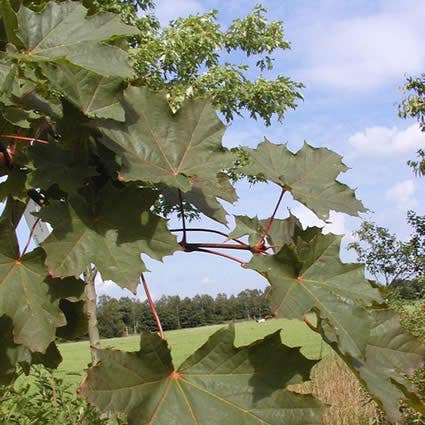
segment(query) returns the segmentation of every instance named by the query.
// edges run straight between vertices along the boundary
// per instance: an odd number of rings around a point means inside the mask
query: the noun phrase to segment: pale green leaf
[[[126,78],[131,76],[133,72],[128,62],[128,56],[126,52],[118,47],[104,43],[113,38],[130,36],[140,33],[136,28],[123,24],[119,15],[112,13],[101,13],[86,17],[87,11],[80,3],[71,1],[57,3],[51,2],[39,13],[25,7],[21,7],[17,14],[19,29],[17,35],[24,45],[26,50],[20,55],[23,59],[40,62],[47,61],[53,61],[64,58],[72,63],[102,75]]]
[[[314,148],[306,143],[295,155],[284,145],[275,145],[266,140],[255,149],[247,150],[252,162],[245,170],[246,174],[261,175],[279,185],[291,193],[295,199],[309,208],[317,214],[319,218],[327,219],[331,210],[342,212],[355,216],[360,212],[366,211],[361,202],[356,198],[353,190],[336,180],[339,174],[349,170],[341,161],[341,156],[326,148]]]

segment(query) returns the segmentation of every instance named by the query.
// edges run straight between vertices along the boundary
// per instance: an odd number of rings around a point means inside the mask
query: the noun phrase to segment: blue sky
[[[286,142],[293,151],[297,150],[305,140],[315,146],[326,146],[343,155],[350,170],[339,179],[357,189],[357,195],[372,212],[364,217],[389,228],[403,239],[409,235],[404,219],[409,208],[425,215],[425,180],[416,178],[407,166],[406,161],[414,156],[417,148],[425,145],[425,134],[420,134],[416,122],[398,119],[397,106],[402,98],[401,88],[406,75],[425,72],[425,50],[422,45],[425,38],[425,2],[421,0],[378,1],[322,0],[271,0],[262,2],[269,10],[269,18],[283,20],[287,38],[291,43],[292,49],[276,56],[274,73],[286,75],[305,84],[304,101],[295,111],[288,114],[283,124],[274,123],[268,128],[248,118],[235,120],[226,134],[224,141],[226,146],[247,145],[253,147],[265,137],[276,143]],[[203,254],[178,253],[163,262],[147,261],[151,273],[146,276],[155,299],[164,294],[176,294],[192,296],[198,293],[236,293],[245,288],[265,287],[266,283],[260,276],[224,259]],[[219,17],[224,26],[233,18],[241,17],[252,9],[257,1],[187,0],[157,0],[157,12],[162,22],[192,13],[201,13],[213,8],[220,10]],[[279,190],[271,185],[259,185],[251,188],[241,183],[237,188],[241,201],[235,206],[226,206],[229,212],[267,217],[273,209]],[[331,213],[332,224],[326,226],[329,231],[348,234],[344,239],[345,244],[351,239],[350,233],[359,226],[360,220],[340,214]],[[286,205],[307,225],[318,224],[317,218],[300,205],[288,199]],[[98,283],[98,293],[120,297],[130,295],[110,282]],[[341,253],[345,261],[353,260],[353,255],[343,249]],[[215,223],[205,220],[202,225],[217,227]],[[287,212],[285,205],[279,213],[283,218]]]

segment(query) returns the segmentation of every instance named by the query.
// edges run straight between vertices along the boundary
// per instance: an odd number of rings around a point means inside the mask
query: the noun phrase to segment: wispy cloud
[[[382,126],[371,127],[352,135],[348,140],[352,150],[351,156],[356,157],[371,157],[394,156],[406,153],[413,153],[419,148],[425,146],[425,133],[420,131],[419,127],[416,123],[405,129],[400,129],[396,127],[391,128]]]
[[[306,61],[300,72],[301,79],[318,87],[320,85],[337,89],[364,91],[384,86],[395,81],[401,82],[405,74],[415,74],[423,71],[425,64],[425,51],[422,46],[425,35],[425,3],[421,1],[406,1],[390,8],[385,2],[379,7],[371,7],[372,11],[356,16],[344,16],[338,19],[328,14],[329,10],[318,12],[313,16],[306,15],[304,20],[311,20],[311,24],[301,38]]]
[[[417,207],[418,203],[415,197],[416,188],[413,179],[408,179],[399,182],[392,186],[386,193],[386,198],[391,201],[393,201],[399,210],[404,212],[410,209]]]

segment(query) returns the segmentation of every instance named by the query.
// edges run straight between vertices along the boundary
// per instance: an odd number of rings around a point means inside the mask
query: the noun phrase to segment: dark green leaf
[[[142,334],[140,352],[128,353],[111,350],[98,350],[100,362],[88,370],[88,375],[78,392],[102,410],[127,413],[129,425],[154,424],[200,424],[215,423],[224,425],[245,424],[320,424],[322,408],[319,402],[310,396],[292,393],[285,387],[307,379],[314,362],[303,357],[296,348],[289,348],[281,344],[279,332],[271,335],[248,346],[238,348],[234,346],[234,328],[228,328],[217,332],[175,371],[167,343],[154,334]]]
[[[133,180],[150,181],[176,187],[186,192],[192,188],[191,177],[197,177],[203,180],[210,180],[215,184],[217,173],[232,164],[232,155],[222,147],[221,141],[225,128],[217,116],[213,107],[208,99],[198,99],[185,102],[180,110],[174,115],[170,109],[165,94],[158,94],[141,87],[129,87],[125,92],[123,106],[126,112],[126,123],[122,124],[114,121],[103,121],[98,123],[99,128],[107,137],[101,140],[105,145],[123,158],[124,165],[121,175],[124,180]]]
[[[30,176],[29,182],[32,187],[36,188],[47,189],[56,184],[62,190],[67,193],[74,193],[83,186],[83,182],[89,177],[97,174],[95,167],[89,166],[87,162],[82,155],[75,156],[60,143],[51,142],[47,145],[35,144],[29,151],[29,159],[32,160],[34,169]]]
[[[60,63],[50,63],[42,65],[42,71],[48,80],[50,85],[61,93],[69,101],[81,110],[83,114],[90,118],[108,118],[120,121],[125,121],[124,111],[120,103],[120,96],[122,92],[123,84],[122,79],[115,77],[109,77],[92,72],[80,67],[64,62]]]
[[[320,318],[328,320],[335,330],[338,337],[338,343],[342,352],[355,356],[362,356],[369,336],[366,331],[368,323],[368,313],[364,307],[383,302],[378,290],[372,287],[364,277],[364,266],[359,264],[343,264],[339,259],[339,254],[341,237],[332,234],[322,235],[320,228],[311,228],[304,230],[298,228],[294,237],[294,243],[283,246],[277,254],[268,256],[255,255],[247,267],[257,271],[267,278],[272,286],[269,294],[272,311],[281,317],[302,319],[309,311],[316,311]],[[351,326],[354,320],[356,327]]]
[[[172,254],[179,247],[174,236],[167,230],[166,221],[148,211],[157,197],[151,189],[142,189],[132,186],[120,190],[108,185],[96,194],[96,199],[90,202],[79,196],[71,196],[68,202],[52,202],[42,210],[38,215],[53,226],[53,232],[42,245],[47,254],[46,264],[53,276],[57,277],[74,275],[76,277],[80,276],[87,266],[92,263],[96,265],[104,280],[112,280],[119,285],[135,291],[140,273],[146,270],[139,254],[144,253],[155,259],[160,259],[164,256]]]
[[[418,397],[418,391],[406,376],[412,376],[414,371],[424,366],[425,362],[425,346],[415,337],[410,334],[401,327],[399,316],[396,312],[388,309],[370,310],[368,328],[363,328],[363,332],[368,335],[368,339],[364,359],[345,357],[343,358],[365,385],[373,397],[385,411],[388,419],[393,423],[401,419],[399,400],[404,400],[411,406],[425,414],[425,407],[422,400]],[[324,332],[331,342],[335,339],[332,336],[333,331],[325,325]],[[359,323],[352,317],[351,328],[359,327]]]
[[[5,315],[12,319],[13,325],[14,343],[23,344],[32,351],[45,352],[49,344],[54,340],[57,327],[66,325],[65,318],[59,307],[59,300],[53,296],[50,286],[46,280],[47,271],[44,265],[45,255],[41,249],[37,249],[20,259],[18,244],[13,229],[8,221],[3,219],[0,223],[0,315]]]

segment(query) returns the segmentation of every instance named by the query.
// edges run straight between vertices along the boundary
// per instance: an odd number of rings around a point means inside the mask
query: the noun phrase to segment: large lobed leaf
[[[302,319],[304,315],[313,310],[317,311],[320,317],[329,321],[336,331],[342,352],[355,356],[361,356],[365,348],[368,335],[364,331],[368,323],[368,313],[364,307],[383,302],[378,290],[372,287],[364,277],[364,266],[359,264],[343,264],[339,259],[339,253],[341,237],[331,234],[323,235],[320,228],[310,228],[304,231],[299,228],[294,235],[294,242],[283,246],[277,254],[268,256],[255,256],[247,266],[263,274],[269,281],[272,287],[270,291],[270,302],[272,311],[281,317]],[[356,327],[351,326],[354,316],[357,323]]]
[[[102,13],[87,17],[87,9],[77,2],[71,1],[65,1],[59,3],[51,2],[39,13],[25,7],[21,7],[17,14],[18,24],[19,29],[17,35],[22,42],[25,49],[21,57],[27,60],[40,62],[53,61],[64,58],[74,64],[101,75],[128,78],[134,73],[128,62],[128,56],[126,52],[118,47],[106,43],[106,41],[119,37],[131,36],[140,33],[136,28],[123,24],[119,15],[112,13]]]
[[[346,356],[342,355],[342,357],[360,379],[374,399],[382,408],[391,422],[395,423],[401,419],[400,408],[400,401],[402,400],[425,415],[425,404],[418,394],[418,390],[408,378],[413,376],[416,370],[425,366],[425,347],[419,339],[410,334],[401,326],[399,315],[395,311],[385,308],[369,309],[369,326],[362,331],[368,335],[366,348],[363,358]],[[337,352],[341,354],[339,347],[335,344],[334,331],[325,323],[322,328],[322,332],[328,341],[333,345]],[[359,326],[355,319],[351,323],[352,328]]]
[[[70,196],[68,202],[52,201],[37,214],[42,220],[50,223],[53,228],[52,234],[41,244],[47,254],[46,263],[51,274],[56,277],[79,276],[89,264],[94,263],[105,280],[112,280],[122,287],[135,291],[138,284],[139,276],[146,268],[140,257],[141,252],[159,260],[164,256],[169,255],[179,248],[175,237],[168,231],[165,220],[153,214],[149,211],[157,196],[151,189],[140,189],[136,186],[130,186],[120,189],[108,185],[96,193],[94,200],[87,199],[79,195]]]
[[[211,180],[214,186],[217,174],[232,163],[232,155],[224,150],[221,141],[225,128],[208,99],[187,100],[176,114],[172,113],[164,93],[159,94],[142,87],[129,87],[124,93],[123,106],[126,116],[126,122],[122,124],[111,120],[97,122],[97,126],[106,136],[102,141],[106,146],[122,157],[124,165],[120,176],[125,180],[139,180],[166,184],[187,192],[193,187],[190,177],[197,177],[203,180]]]
[[[314,148],[306,143],[295,155],[284,145],[275,145],[266,140],[255,149],[246,149],[252,163],[245,168],[246,173],[252,175],[261,175],[279,185],[291,193],[296,200],[302,203],[323,219],[327,219],[331,210],[342,212],[355,216],[360,212],[366,211],[361,202],[356,198],[353,190],[336,180],[339,174],[349,170],[342,162],[341,156],[326,148]]]
[[[296,348],[289,348],[281,344],[279,332],[271,335],[248,346],[238,348],[234,346],[234,329],[230,327],[217,332],[200,348],[185,361],[178,370],[174,368],[167,343],[155,334],[142,334],[140,352],[129,353],[113,350],[98,350],[99,362],[89,370],[86,378],[79,389],[79,393],[102,411],[126,412],[129,425],[156,424],[218,424],[222,425],[253,424],[320,424],[322,408],[319,402],[310,396],[293,393],[286,389],[288,385],[298,383],[308,379],[311,368],[316,362],[304,358]]]
[[[19,248],[14,229],[16,225],[11,218],[10,209],[6,209],[0,220],[0,315],[10,319],[13,329],[13,343],[17,345],[23,345],[33,352],[45,353],[50,343],[54,341],[57,329],[66,326],[67,322],[64,314],[60,307],[61,300],[67,300],[71,302],[76,302],[81,298],[83,291],[83,282],[77,279],[69,278],[62,281],[50,278],[44,264],[45,254],[43,250],[38,248],[20,258]]]
[[[292,242],[286,243],[276,254],[267,256],[256,255],[247,266],[257,271],[267,278],[271,285],[269,294],[272,311],[279,316],[289,318],[303,318],[308,312],[313,311],[317,314],[319,324],[317,329],[354,371],[364,384],[374,398],[382,406],[391,422],[400,419],[399,400],[405,400],[415,408],[423,410],[423,403],[419,400],[416,388],[405,378],[423,365],[425,357],[425,347],[419,340],[408,333],[400,326],[398,314],[386,308],[378,290],[364,278],[362,264],[343,264],[339,259],[339,253],[341,237],[330,234],[324,236],[318,228],[310,228],[303,230],[296,225],[293,233]]]

